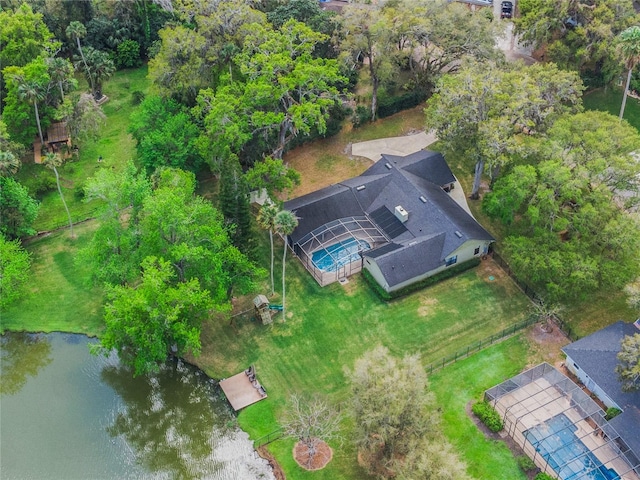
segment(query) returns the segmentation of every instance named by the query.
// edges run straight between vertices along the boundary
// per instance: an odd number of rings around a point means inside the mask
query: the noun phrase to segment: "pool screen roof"
[[[541,461],[545,462],[545,468],[551,468],[562,480],[595,479],[614,479],[639,480],[640,463],[637,457],[617,431],[605,418],[605,413],[579,386],[548,363],[542,363],[486,391],[485,398],[503,418],[505,430],[539,466]],[[571,421],[560,431],[549,426],[558,423],[564,416]],[[558,441],[558,433],[562,439]]]

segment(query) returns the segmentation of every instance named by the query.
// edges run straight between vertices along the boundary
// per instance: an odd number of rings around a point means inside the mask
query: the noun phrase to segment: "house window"
[[[478,255],[480,251],[480,247],[476,247],[474,250],[474,255]]]
[[[453,256],[447,259],[446,260],[446,266],[449,266],[455,264],[457,261],[457,256]]]

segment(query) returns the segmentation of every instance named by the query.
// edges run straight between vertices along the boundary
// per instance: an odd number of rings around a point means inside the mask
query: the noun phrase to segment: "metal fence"
[[[538,322],[538,318],[528,318],[502,330],[501,332],[497,333],[471,344],[465,348],[443,358],[427,366],[426,370],[429,375],[438,370],[448,365],[463,359],[493,344],[513,335],[519,331]]]
[[[262,437],[261,437],[254,441],[254,449],[258,449],[260,447],[270,443],[283,437],[284,436],[284,432],[282,428],[276,430]]]
[[[535,292],[531,287],[518,279],[506,261],[494,250],[492,254],[493,259],[511,278],[522,291],[534,302],[541,302],[543,298],[538,295]],[[559,316],[555,314],[554,320],[560,330],[572,341],[577,341],[579,337],[569,324]]]

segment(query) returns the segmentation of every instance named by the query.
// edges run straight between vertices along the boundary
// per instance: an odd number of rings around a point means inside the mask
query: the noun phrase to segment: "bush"
[[[56,181],[53,172],[47,168],[43,168],[33,177],[26,179],[22,182],[29,191],[32,196],[38,197],[56,188]]]
[[[535,464],[532,459],[525,455],[521,455],[521,456],[516,457],[516,462],[517,460],[518,465],[521,469],[525,473],[536,469],[537,468]]]
[[[131,68],[139,66],[140,62],[140,46],[138,42],[134,40],[125,40],[118,44],[114,61],[118,69],[127,68]]]
[[[137,90],[136,90],[132,92],[132,97],[131,104],[135,106],[140,104],[144,101],[145,97],[145,96],[144,92]]]
[[[605,419],[608,421],[612,419],[618,415],[623,412],[621,410],[615,407],[609,407],[606,412]]]
[[[543,473],[541,472],[534,477],[534,480],[555,480],[555,477],[552,476],[546,473]]]
[[[76,199],[79,200],[83,200],[85,197],[85,193],[84,186],[80,184],[77,184],[74,188],[73,194]]]
[[[427,99],[427,94],[421,91],[413,91],[397,97],[391,97],[380,99],[377,112],[378,118],[383,118],[394,114],[400,111],[415,107]]]
[[[354,128],[359,127],[371,121],[372,117],[370,108],[360,105],[358,105],[355,111],[352,116],[351,121]]]
[[[380,298],[384,300],[393,300],[401,297],[434,284],[477,266],[481,262],[480,258],[474,258],[470,260],[448,268],[446,270],[396,291],[392,292],[388,292],[383,289],[372,276],[368,270],[363,269],[362,273],[365,280],[373,289]]]
[[[486,401],[482,401],[474,404],[472,408],[473,413],[493,432],[498,432],[502,430],[504,425],[502,420],[500,416],[492,406]]]

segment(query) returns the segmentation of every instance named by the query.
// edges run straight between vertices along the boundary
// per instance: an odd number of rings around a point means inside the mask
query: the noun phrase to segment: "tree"
[[[39,203],[29,195],[28,190],[14,179],[0,175],[0,233],[10,240],[34,234],[36,233],[32,225],[38,213]]]
[[[53,106],[57,104],[51,93],[51,81],[45,61],[43,57],[38,57],[23,67],[11,66],[4,68],[3,73],[6,86],[5,106],[2,112],[2,117],[13,140],[25,146],[31,147],[36,136],[43,140],[43,132],[49,124],[55,112]]]
[[[85,73],[89,82],[91,89],[92,93],[95,93],[94,81],[87,63],[81,44],[80,39],[85,37],[87,32],[85,26],[80,22],[76,21],[72,21],[66,29],[66,36],[72,39],[75,39],[80,56],[85,69]]]
[[[67,120],[67,124],[71,137],[77,141],[82,141],[96,137],[100,129],[106,122],[106,117],[100,105],[96,102],[95,97],[91,94],[83,93],[79,96],[70,116]]]
[[[249,191],[246,180],[236,156],[232,155],[226,161],[220,179],[220,192],[219,207],[222,214],[229,229],[229,234],[233,244],[245,253],[250,251],[251,229],[251,217],[249,197]]]
[[[0,121],[0,176],[10,176],[16,173],[21,167],[20,157],[23,155],[25,150],[23,146],[18,143],[11,140],[6,124],[1,118]]]
[[[362,56],[367,62],[372,90],[371,113],[373,121],[376,117],[378,102],[378,91],[381,83],[392,77],[398,69],[396,61],[397,52],[387,20],[382,13],[382,8],[376,4],[370,3],[365,0],[359,0],[344,7],[341,20],[344,39],[341,47],[344,53],[343,60],[355,66]]]
[[[597,289],[620,288],[640,273],[640,222],[621,208],[620,188],[637,182],[640,166],[628,153],[637,148],[639,136],[625,121],[621,125],[617,118],[601,112],[587,112],[563,117],[548,131],[549,137],[529,144],[531,165],[518,165],[495,183],[493,190],[485,196],[483,207],[488,214],[510,225],[504,244],[504,252],[511,266],[521,279],[551,302],[583,296]]]
[[[0,233],[0,308],[6,307],[21,296],[22,292],[22,288],[29,278],[29,272],[31,264],[31,258],[29,253],[24,250],[18,240],[9,241],[4,235]]]
[[[405,459],[395,461],[392,469],[398,473],[393,477],[399,480],[427,479],[432,480],[463,480],[469,478],[464,462],[460,460],[451,444],[435,438],[422,438],[414,440]]]
[[[76,237],[73,232],[73,222],[60,185],[60,180],[57,168],[63,164],[63,159],[57,153],[48,152],[44,158],[43,163],[49,168],[53,170],[56,178],[56,182],[58,191],[62,202],[68,217],[69,224],[70,230],[70,236],[72,239]]]
[[[628,297],[627,302],[630,307],[636,311],[640,311],[640,277],[637,277],[636,279],[625,286],[625,292]]]
[[[337,103],[339,91],[336,85],[345,80],[339,73],[337,61],[314,58],[312,54],[315,45],[324,40],[325,36],[294,20],[289,20],[278,30],[258,24],[252,24],[248,29],[249,33],[245,38],[242,51],[234,59],[246,81],[226,83],[215,91],[209,89],[201,91],[194,112],[204,123],[208,137],[203,143],[209,142],[208,158],[224,158],[230,153],[239,153],[247,142],[260,133],[267,138],[276,138],[272,157],[281,158],[288,143],[299,134],[308,134],[314,126],[321,134],[325,132],[330,107]]]
[[[407,355],[401,361],[394,358],[385,347],[379,346],[367,352],[355,362],[354,371],[346,371],[346,375],[351,384],[357,444],[368,472],[383,478],[392,477],[395,460],[407,456],[411,452],[416,440],[434,435],[436,422],[432,412],[434,400],[433,395],[427,391],[427,378],[418,356]]]
[[[77,83],[73,76],[73,67],[68,60],[60,57],[50,57],[45,59],[49,72],[50,77],[53,82],[57,83],[60,93],[61,102],[64,102],[65,98],[65,90],[69,91],[75,87]]]
[[[273,234],[276,228],[275,220],[280,208],[269,199],[268,199],[261,208],[257,217],[257,222],[260,227],[269,232],[270,246],[270,269],[271,291],[271,296],[275,295],[274,276],[274,251]]]
[[[296,439],[307,449],[302,455],[307,459],[307,467],[311,467],[318,452],[318,447],[322,442],[326,442],[337,437],[340,425],[342,419],[338,412],[325,401],[317,397],[311,400],[304,399],[294,393],[290,398],[287,412],[283,421],[283,430],[285,435]]]
[[[282,210],[276,214],[274,221],[275,231],[283,237],[284,248],[283,249],[282,274],[282,305],[283,321],[286,321],[285,310],[285,279],[286,259],[286,255],[288,247],[288,235],[293,232],[298,225],[298,219],[294,213],[286,210]]]
[[[122,361],[134,368],[134,375],[141,375],[158,369],[158,365],[166,360],[169,354],[183,355],[189,352],[198,356],[200,349],[200,330],[202,322],[213,305],[208,292],[202,289],[196,278],[185,282],[175,282],[175,274],[169,262],[155,257],[146,257],[142,262],[142,280],[136,287],[118,286],[110,288],[108,294],[109,303],[105,306],[105,320],[106,328],[100,342],[101,347],[106,354],[113,349],[117,350]]]
[[[427,127],[436,129],[438,137],[444,144],[445,151],[461,156],[475,165],[474,182],[470,196],[473,200],[478,198],[481,179],[487,162],[495,180],[497,168],[506,166],[517,155],[524,155],[521,138],[534,134],[543,134],[562,113],[579,111],[581,107],[581,82],[575,73],[561,71],[553,65],[535,65],[528,67],[521,64],[511,67],[504,67],[491,63],[476,63],[470,62],[461,67],[457,74],[444,76],[441,81],[425,112],[427,117]]]
[[[619,67],[615,52],[616,36],[628,27],[639,22],[631,0],[601,0],[596,3],[585,1],[549,0],[524,0],[518,4],[519,15],[514,21],[519,38],[526,44],[531,44],[536,49],[544,47],[544,60],[556,63],[562,69],[578,70],[583,73],[585,79],[593,79],[591,86],[597,86],[611,82],[619,74]]]
[[[82,58],[85,64],[86,74],[91,85],[93,95],[96,100],[100,100],[103,97],[102,88],[103,83],[111,77],[115,72],[115,65],[108,53],[94,49],[91,47],[86,47],[86,56]]]
[[[622,385],[622,390],[626,392],[634,392],[640,389],[640,334],[636,334],[632,336],[625,336],[621,343],[621,348],[618,354],[618,364],[616,367],[616,371],[618,378]]]
[[[194,171],[198,171],[203,161],[197,148],[197,142],[199,131],[187,109],[172,99],[164,99],[158,96],[147,96],[139,108],[131,116],[129,131],[136,141],[136,149],[140,160],[150,174],[157,168],[167,166]]]
[[[626,81],[619,117],[622,120],[624,113],[631,78],[634,67],[640,62],[640,27],[636,26],[632,26],[620,33],[618,37],[618,47],[624,59],[625,65],[628,71]]]
[[[260,191],[264,189],[270,198],[275,198],[282,192],[288,192],[295,186],[300,185],[300,175],[296,170],[285,165],[282,159],[275,159],[271,157],[266,157],[265,159],[255,162],[253,166],[246,172],[246,180],[250,189]]]
[[[27,80],[23,78],[17,78],[18,86],[17,92],[19,98],[33,105],[41,145],[44,145],[44,141],[38,108],[38,102],[44,99],[45,94],[40,85],[36,82]]]
[[[11,66],[24,66],[45,52],[53,36],[44,21],[42,13],[34,13],[31,6],[23,1],[16,10],[6,9],[0,11],[0,47],[0,68]]]

